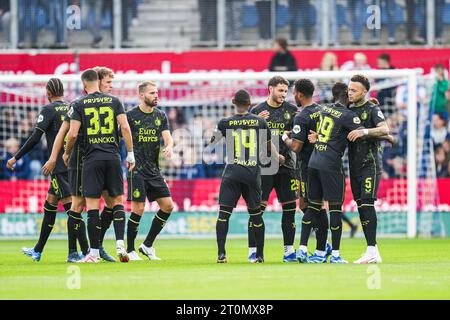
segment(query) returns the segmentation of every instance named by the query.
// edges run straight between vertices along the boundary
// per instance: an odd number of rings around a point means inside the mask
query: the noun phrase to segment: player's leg
[[[126,221],[123,199],[124,190],[123,185],[123,175],[120,160],[109,160],[105,162],[105,175],[103,188],[107,190],[110,197],[111,203],[113,210],[113,220],[116,242],[116,247],[117,255],[121,262],[128,262],[129,260],[125,247],[124,241]]]
[[[146,186],[146,191],[147,197],[150,202],[156,200],[160,208],[153,218],[152,224],[146,238],[139,248],[139,251],[145,255],[151,260],[161,260],[156,255],[156,251],[153,244],[157,236],[161,231],[169,218],[174,208],[173,202],[169,188],[166,182],[162,176],[154,179],[150,179],[145,182]]]
[[[68,228],[74,230],[74,233],[79,242],[82,253],[85,257],[89,251],[89,243],[87,237],[86,229],[86,225],[83,218],[81,214],[83,211],[86,204],[83,196],[82,195],[82,163],[75,169],[69,169],[68,174],[69,183],[72,197],[71,198],[72,204],[69,212],[68,213]]]
[[[34,248],[22,248],[22,252],[26,255],[30,257],[35,261],[40,261],[43,250],[49,237],[55,223],[58,203],[58,199],[56,195],[49,193],[48,192],[44,206],[44,215],[41,227],[39,238]]]
[[[161,231],[165,225],[169,218],[174,208],[173,201],[171,197],[164,197],[156,199],[156,200],[160,208],[153,218],[152,224],[146,238],[143,243],[139,248],[139,251],[145,255],[151,260],[162,260],[156,256],[156,251],[153,244],[157,236]]]
[[[353,223],[349,217],[348,218],[344,212],[342,214],[342,221],[346,223],[349,227],[350,229],[350,238],[353,238],[357,230],[357,225]]]
[[[114,205],[110,196],[109,195],[107,190],[103,190],[102,192],[102,196],[105,202],[105,205],[100,215],[101,224],[101,228],[100,243],[103,248],[103,241],[106,233],[113,221],[113,207]]]
[[[317,241],[315,253],[309,257],[305,258],[306,252],[304,254],[298,261],[302,263],[308,262],[309,263],[324,263],[327,261],[326,254],[326,243],[328,231],[328,218],[322,209],[323,191],[318,169],[309,168],[307,173],[308,177],[307,179],[308,197],[308,206],[305,213],[306,214],[315,216],[316,226],[317,229],[316,234]],[[304,226],[302,223],[302,229]],[[303,248],[306,251],[306,248]]]
[[[85,206],[85,199],[82,197],[76,195],[72,195],[71,200],[71,207],[67,214],[68,214],[68,219],[67,224],[68,230],[71,230],[78,241],[80,245],[81,251],[84,256],[88,255],[89,249],[89,245],[86,232],[86,225],[83,218],[81,214]]]
[[[55,194],[63,205],[64,209],[68,216],[67,224],[68,238],[68,248],[69,252],[68,255],[67,262],[75,262],[79,261],[82,257],[78,254],[77,249],[77,236],[75,228],[71,228],[70,220],[71,220],[70,214],[71,202],[71,189],[69,181],[69,177],[68,172],[58,174],[54,174],[51,176],[52,180],[52,186],[53,194]]]
[[[143,214],[145,206],[145,202],[131,201],[132,212],[128,220],[127,229],[127,252],[130,260],[134,261],[135,260],[143,260],[139,256],[135,249],[135,240],[137,236],[139,228],[140,221]],[[145,197],[144,200],[145,201]]]
[[[295,219],[295,215],[297,204],[299,185],[298,181],[293,170],[288,172],[278,173],[275,177],[274,185],[278,199],[282,206],[282,212],[281,227],[283,235],[284,250],[283,261],[286,262],[297,262],[294,246],[296,228]]]
[[[137,253],[135,249],[135,240],[138,232],[140,221],[145,209],[146,192],[144,180],[140,175],[138,175],[133,171],[132,173],[128,173],[127,179],[128,181],[128,196],[127,201],[131,201],[131,205],[132,211],[130,216],[128,220],[127,229],[127,252],[130,260],[142,260]]]
[[[342,208],[345,192],[345,176],[342,171],[340,172],[320,172],[320,177],[324,191],[324,200],[328,201],[329,205],[330,221],[330,227],[332,238],[332,256],[330,259],[330,263],[348,263],[340,255],[340,246],[342,234]]]
[[[355,261],[355,263],[381,263],[382,260],[378,250],[376,238],[377,221],[377,217],[374,203],[376,202],[378,188],[381,177],[379,174],[368,172],[362,176],[360,188],[361,196],[358,205],[358,210],[360,213],[361,224],[366,238],[367,248],[365,255],[361,258]]]
[[[262,214],[260,205],[261,201],[262,192],[261,187],[261,179],[259,175],[254,184],[241,184],[242,196],[246,202],[250,218],[253,228],[256,244],[256,258],[250,262],[257,263],[264,263],[264,247],[265,227]]]
[[[242,193],[241,188],[241,183],[232,179],[226,178],[222,178],[219,193],[219,209],[218,218],[216,224],[216,236],[218,248],[218,254],[217,263],[225,263],[227,262],[225,245],[229,226],[229,220],[231,216],[232,212],[236,205]]]
[[[261,214],[264,214],[268,203],[269,197],[274,185],[274,175],[262,175],[261,178],[262,195],[261,199],[260,208]],[[251,220],[249,216],[248,227],[248,238],[249,254],[248,258],[250,262],[255,262],[256,256],[256,241],[255,236],[253,230],[253,225]]]
[[[95,263],[100,261],[100,256],[99,252],[100,244],[100,235],[101,229],[99,212],[101,195],[105,181],[105,176],[108,175],[106,161],[92,161],[88,163],[86,161],[83,165],[82,176],[83,195],[85,198],[88,216],[87,225],[88,234],[90,245],[90,249],[89,254],[84,257],[80,262],[87,263]]]

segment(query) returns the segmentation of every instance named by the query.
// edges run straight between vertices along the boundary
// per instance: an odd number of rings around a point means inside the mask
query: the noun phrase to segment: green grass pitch
[[[69,264],[64,262],[66,255],[66,241],[49,240],[41,262],[34,262],[19,252],[21,247],[34,245],[34,241],[1,241],[0,246],[0,299],[450,299],[450,239],[423,239],[417,240],[395,239],[380,239],[379,245],[384,264],[376,265],[310,265],[282,262],[282,241],[278,239],[266,239],[266,264],[248,264],[247,259],[246,239],[232,239],[227,242],[228,264],[216,264],[216,240],[192,240],[188,239],[160,240],[156,242],[157,253],[163,261],[143,261],[124,263],[102,263],[94,265]],[[365,248],[364,239],[343,239],[341,251],[343,257],[351,261],[358,258]],[[115,253],[113,241],[107,241],[106,248],[111,253]]]

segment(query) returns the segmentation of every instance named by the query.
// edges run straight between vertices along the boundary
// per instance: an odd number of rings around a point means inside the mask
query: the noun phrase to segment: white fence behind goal
[[[292,80],[303,78],[311,79],[316,85],[315,99],[319,103],[329,103],[331,98],[330,90],[333,83],[339,80],[347,82],[355,72],[332,72],[313,71],[307,72],[272,73],[221,73],[153,74],[115,75],[113,94],[120,98],[127,109],[138,105],[137,83],[147,80],[157,82],[160,98],[159,107],[167,113],[176,145],[174,159],[169,162],[162,159],[161,164],[167,180],[194,179],[199,176],[219,177],[223,166],[211,163],[221,155],[206,153],[210,136],[219,119],[233,113],[231,98],[235,91],[243,88],[251,92],[253,104],[267,99],[267,82],[273,75],[280,75]],[[370,70],[361,72],[371,80],[373,91],[385,90],[388,94],[381,106],[393,133],[398,139],[397,147],[391,148],[386,145],[384,162],[387,169],[377,205],[380,235],[399,235],[416,236],[418,227],[422,236],[432,234],[433,213],[438,203],[433,148],[429,133],[431,116],[429,104],[430,91],[419,71],[410,69],[396,70]],[[6,152],[6,141],[12,137],[23,141],[28,137],[41,106],[47,103],[45,97],[45,84],[52,75],[32,75],[12,76],[2,75],[0,79],[0,153],[3,159]],[[70,101],[81,95],[80,75],[63,75],[58,77],[64,82],[66,100]],[[24,198],[32,196],[37,190],[20,190]],[[345,210],[356,212],[356,204],[352,202],[346,205]],[[39,164],[35,163],[36,180],[46,178],[39,175]],[[217,195],[211,195],[211,202],[215,201]],[[291,92],[287,100],[294,101]],[[14,210],[20,211],[18,203]],[[206,211],[215,211],[207,206]],[[416,219],[420,212],[420,222]],[[41,163],[46,160],[44,154]]]

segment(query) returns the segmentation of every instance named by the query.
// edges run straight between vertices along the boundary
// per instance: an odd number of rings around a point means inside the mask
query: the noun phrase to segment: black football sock
[[[87,255],[89,251],[89,244],[86,231],[86,225],[81,213],[76,213],[82,218],[80,219],[78,224],[79,224],[77,236],[78,241],[80,245],[81,250],[83,254],[83,255]]]
[[[377,242],[376,243],[377,221],[377,217],[375,208],[373,203],[363,203],[361,206],[361,211],[363,212],[364,220],[361,220],[361,224],[363,225],[363,230],[365,227],[365,234],[368,247],[369,246],[375,246]]]
[[[135,240],[138,233],[138,232],[141,216],[133,212],[132,212],[128,220],[127,227],[127,251],[128,253],[134,251],[135,251]]]
[[[315,211],[315,220],[317,228],[316,234],[317,242],[316,249],[321,251],[325,251],[326,249],[326,243],[328,235],[329,223],[326,211],[324,210],[318,210],[320,211]],[[311,203],[309,206],[311,207]]]
[[[359,215],[361,224],[363,230],[364,236],[367,242],[367,237],[366,226],[363,222],[366,220],[365,213],[365,212],[362,206],[361,208],[361,204],[362,204],[360,200],[357,201],[358,211]]]
[[[220,206],[218,218],[216,224],[216,237],[218,248],[218,255],[225,254],[226,254],[225,245],[228,231],[229,223],[229,219],[232,213],[233,209],[232,207],[222,206]]]
[[[37,243],[34,248],[35,253],[36,252],[42,252],[53,228],[56,218],[57,206],[55,206],[46,201],[44,205],[44,215],[41,227],[39,239]]]
[[[330,226],[332,237],[332,249],[335,250],[339,250],[340,246],[341,239],[342,233],[342,206],[340,205],[336,205],[330,204]]]
[[[75,223],[76,223],[72,217],[71,219],[70,212],[71,203],[67,203],[63,205],[68,217],[67,220],[68,243],[69,254],[70,253],[77,252],[77,237],[76,233],[77,233],[74,227]]]
[[[281,225],[283,236],[284,245],[287,246],[291,246],[294,244],[296,228],[295,220],[296,204],[295,202],[291,203],[290,203],[282,205],[282,209],[283,211],[282,216]]]
[[[111,208],[104,207],[103,211],[102,211],[100,216],[101,224],[100,243],[102,245],[105,235],[111,224],[113,220],[113,209]]]
[[[315,221],[316,215],[320,210],[321,205],[309,204],[308,209],[307,207],[305,211],[304,209],[304,214],[302,218],[301,234],[300,241],[300,245],[307,246],[308,242],[311,232],[312,228],[317,226],[317,222]]]
[[[87,226],[89,239],[90,243],[90,247],[93,249],[99,249],[100,245],[100,238],[101,228],[100,223],[99,210],[89,210],[88,213],[88,219]]]
[[[252,221],[254,233],[256,241],[256,245],[257,251],[256,253],[257,257],[265,258],[264,257],[264,247],[265,229],[264,220],[263,222],[262,214],[259,208],[257,209],[249,209],[250,218]]]
[[[248,247],[251,248],[255,248],[256,246],[256,241],[255,236],[253,231],[253,227],[250,216],[249,218],[248,223]],[[267,204],[263,203],[260,206],[261,215],[262,214],[264,214]]]
[[[350,228],[353,228],[354,226],[354,225],[348,217],[344,214],[342,214],[342,220],[349,225]]]
[[[123,205],[115,205],[113,209],[114,228],[116,241],[117,240],[124,240],[125,230],[126,221],[124,207]]]
[[[160,233],[171,214],[172,213],[166,213],[164,212],[160,209],[155,215],[153,219],[151,227],[144,242],[144,245],[148,247],[152,247],[154,241],[159,233]]]

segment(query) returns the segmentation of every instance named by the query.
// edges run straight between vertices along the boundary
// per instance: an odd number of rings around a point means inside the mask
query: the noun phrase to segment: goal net
[[[198,237],[214,235],[220,177],[224,167],[223,148],[208,148],[210,136],[219,120],[233,113],[231,98],[235,91],[244,88],[250,92],[254,104],[264,101],[268,94],[267,82],[275,73],[215,73],[115,75],[113,94],[121,99],[127,110],[139,104],[137,89],[138,83],[145,80],[156,81],[159,92],[159,108],[166,112],[175,143],[174,156],[169,162],[161,156],[160,164],[173,196],[176,212],[167,224],[163,234]],[[439,203],[433,148],[430,136],[430,126],[431,112],[429,102],[431,92],[424,77],[416,70],[405,69],[401,70],[370,70],[362,72],[372,81],[370,96],[379,98],[381,105],[397,144],[393,146],[384,144],[383,159],[383,176],[376,205],[378,213],[378,230],[380,236],[424,236],[437,235],[435,216]],[[48,186],[48,179],[42,175],[41,168],[48,156],[44,139],[18,166],[18,170],[12,174],[6,171],[3,161],[0,197],[0,212],[8,215],[0,215],[0,238],[33,236],[28,229],[37,228],[30,222],[29,213],[41,212]],[[24,75],[20,76],[0,76],[0,152],[2,159],[7,159],[29,136],[41,107],[47,103],[45,96],[45,84],[51,75]],[[334,72],[313,71],[305,72],[276,73],[292,81],[301,78],[309,78],[316,84],[315,99],[319,103],[331,103],[331,86],[338,80],[347,82],[355,72]],[[281,235],[280,218],[281,207],[273,191],[265,214],[267,235]],[[230,235],[245,235],[247,223],[245,203],[240,202],[230,226]],[[65,86],[65,99],[70,101],[80,96],[82,88],[79,75],[62,75]],[[356,204],[352,199],[349,181],[347,183],[344,210],[354,222],[359,222]],[[155,203],[146,203],[146,211],[154,213],[157,209]],[[55,228],[65,233],[64,218]],[[293,103],[293,96],[290,91],[287,99]],[[348,160],[345,154],[345,167],[348,174]]]

